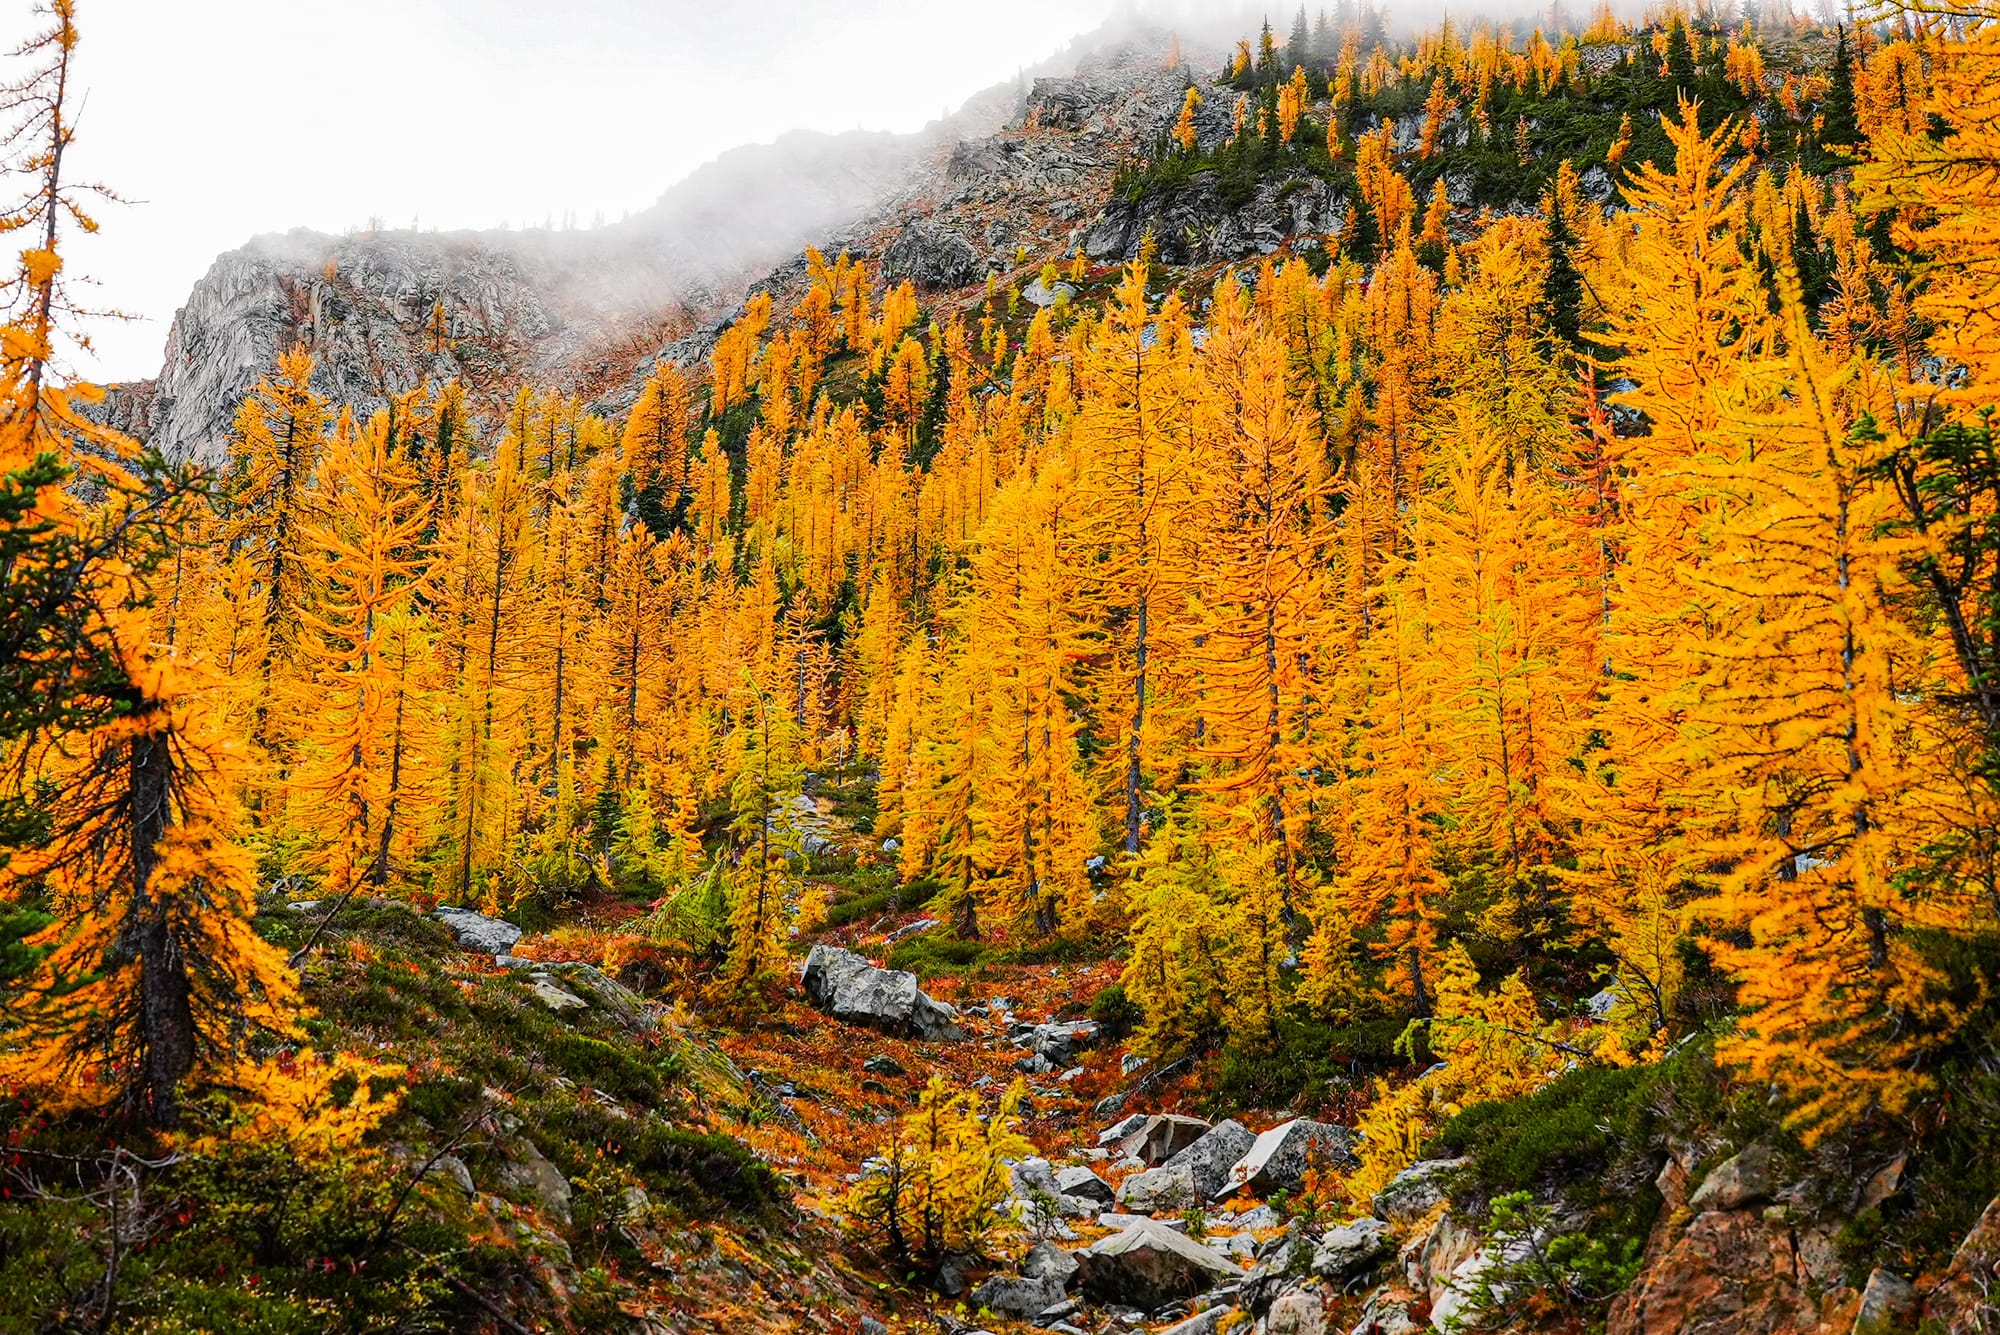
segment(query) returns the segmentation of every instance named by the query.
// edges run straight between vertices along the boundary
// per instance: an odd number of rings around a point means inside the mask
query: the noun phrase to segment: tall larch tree
[[[735,998],[745,998],[783,972],[786,931],[790,918],[788,898],[796,893],[786,860],[802,853],[794,806],[804,791],[798,728],[782,700],[760,687],[746,675],[737,702],[742,745],[730,786],[731,836],[737,862],[731,879],[730,946],[717,984]]]
[[[1925,682],[1937,681],[1932,652],[1893,611],[1906,597],[1912,542],[1889,523],[1895,496],[1868,474],[1882,448],[1887,386],[1872,368],[1831,363],[1811,328],[1795,271],[1781,263],[1778,276],[1785,353],[1757,368],[1762,390],[1722,428],[1743,441],[1712,469],[1748,502],[1722,519],[1717,541],[1723,557],[1694,576],[1700,586],[1751,611],[1701,651],[1696,714],[1706,728],[1700,766],[1690,777],[1705,853],[1726,869],[1712,914],[1744,931],[1748,944],[1718,940],[1718,958],[1736,973],[1747,1018],[1718,1054],[1781,1090],[1790,1116],[1811,1137],[1875,1107],[1898,1113],[1925,1087],[1911,1060],[1960,1022],[1948,985],[1911,934],[1965,925],[1968,904],[1953,895],[1911,893],[1905,875],[1942,831],[1936,815],[1951,809],[1947,737],[1914,715]]]
[[[1163,555],[1172,515],[1173,460],[1171,442],[1179,431],[1166,415],[1175,403],[1160,357],[1148,343],[1147,263],[1129,265],[1108,314],[1089,342],[1079,382],[1083,398],[1077,426],[1087,487],[1094,498],[1088,510],[1091,538],[1102,554],[1096,568],[1104,615],[1118,626],[1113,664],[1100,691],[1104,717],[1117,719],[1116,745],[1106,751],[1122,812],[1123,846],[1129,854],[1140,849],[1149,752],[1149,711],[1161,621],[1172,601],[1174,581]]]
[[[1286,351],[1280,341],[1251,321],[1239,290],[1226,283],[1215,298],[1211,332],[1202,365],[1211,392],[1197,405],[1193,470],[1201,492],[1188,516],[1203,537],[1205,575],[1195,595],[1203,729],[1199,749],[1212,774],[1199,785],[1222,817],[1220,828],[1269,850],[1270,867],[1289,910],[1303,832],[1311,813],[1312,736],[1317,693],[1314,659],[1327,632],[1327,499],[1331,488],[1314,422],[1288,392]]]
[[[534,560],[533,490],[521,464],[522,437],[509,432],[488,469],[469,476],[451,544],[455,568],[448,565],[440,582],[445,594],[444,616],[457,622],[463,637],[448,716],[451,783],[437,887],[462,901],[478,891],[483,875],[497,863],[518,817],[518,771],[525,719],[524,684],[530,673],[523,622],[529,608],[529,576]]]
[[[299,551],[315,499],[313,489],[331,420],[326,400],[309,387],[317,361],[302,345],[280,355],[273,370],[244,401],[236,414],[228,508],[230,544],[251,556],[263,583],[263,604],[273,653],[286,656],[306,585]]]
[[[319,845],[318,868],[327,893],[343,894],[365,879],[379,886],[387,876],[386,851],[395,842],[394,813],[412,770],[407,623],[391,621],[410,606],[424,558],[419,542],[427,517],[406,458],[391,448],[388,418],[380,414],[362,431],[338,434],[329,447],[316,486],[322,498],[302,537],[300,558],[311,593],[299,612],[298,677],[294,707],[299,715],[300,763],[291,776],[294,819],[313,832]]]

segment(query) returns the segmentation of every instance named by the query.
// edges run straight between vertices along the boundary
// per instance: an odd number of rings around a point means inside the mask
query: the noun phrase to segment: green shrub
[[[433,1128],[448,1133],[464,1122],[478,1105],[483,1089],[480,1081],[443,1074],[439,1074],[415,1081],[404,1095],[403,1110],[421,1118]]]
[[[2000,1098],[2000,934],[1989,931],[1960,938],[1938,933],[1912,933],[1909,939],[1961,997],[1965,1008],[1955,1026],[1955,1040],[1930,1071],[1939,1085],[1941,1111],[1914,1141],[1905,1118],[1871,1117],[1841,1144],[1816,1151],[1815,1177],[1825,1179],[1829,1188],[1848,1192],[1855,1181],[1908,1150],[1911,1154],[1902,1185],[1876,1208],[1859,1214],[1838,1239],[1850,1276],[1861,1282],[1876,1265],[1907,1275],[1936,1270],[1946,1263],[1988,1204],[2000,1195]]]
[[[745,1213],[759,1213],[783,1199],[785,1190],[773,1172],[750,1150],[728,1135],[692,1131],[648,1120],[629,1151],[631,1161],[647,1178],[650,1191],[690,1208],[723,1206]]]
[[[1669,1136],[1706,1127],[1739,1144],[1771,1135],[1770,1117],[1749,1106],[1754,1100],[1733,1100],[1704,1043],[1697,1043],[1658,1063],[1628,1068],[1576,1067],[1541,1089],[1520,1099],[1474,1104],[1444,1125],[1428,1152],[1468,1156],[1472,1161],[1452,1195],[1476,1215],[1510,1193],[1531,1192],[1541,1197],[1556,1196],[1593,1214],[1593,1230],[1618,1258],[1627,1240],[1636,1245],[1644,1239],[1664,1201],[1654,1183]]]
[[[876,779],[864,777],[829,791],[833,816],[857,830],[871,829],[879,814]]]
[[[886,961],[887,968],[915,973],[921,978],[931,978],[945,973],[960,972],[986,961],[989,957],[988,948],[981,942],[964,940],[932,934],[909,937],[896,944],[889,952]]]
[[[1225,1050],[1212,1102],[1218,1110],[1251,1107],[1321,1107],[1330,1101],[1338,1091],[1356,1086],[1371,1075],[1400,1063],[1394,1044],[1406,1025],[1401,1017],[1379,1017],[1347,1025],[1293,1016],[1280,1019],[1270,1041],[1257,1049],[1234,1044]]]
[[[1652,1067],[1611,1068],[1581,1067],[1563,1074],[1545,1088],[1518,1099],[1473,1104],[1445,1125],[1436,1140],[1448,1152],[1472,1156],[1475,1180],[1489,1195],[1536,1187],[1562,1185],[1603,1170],[1628,1139],[1644,1140],[1649,1131],[1642,1099],[1660,1076]]]
[[[1144,1010],[1130,999],[1122,983],[1113,983],[1102,990],[1092,999],[1088,1013],[1090,1018],[1099,1025],[1100,1041],[1108,1045],[1123,1042],[1144,1018]]]
[[[0,985],[27,974],[36,966],[46,949],[28,946],[25,940],[40,931],[52,921],[51,916],[33,907],[0,904]]]
[[[624,1101],[649,1102],[661,1092],[661,1078],[658,1066],[629,1044],[616,1044],[575,1032],[562,1032],[542,1049],[543,1058],[564,1076],[580,1085],[600,1090]]]
[[[835,903],[828,909],[824,925],[831,929],[845,926],[858,921],[871,921],[893,911],[910,910],[926,905],[943,888],[935,881],[925,877],[901,885],[889,887]]]
[[[1496,1260],[1481,1270],[1473,1281],[1466,1306],[1446,1324],[1451,1331],[1518,1330],[1520,1317],[1532,1294],[1562,1317],[1564,1328],[1576,1328],[1597,1315],[1612,1297],[1629,1285],[1638,1273],[1642,1240],[1631,1235],[1609,1236],[1592,1231],[1557,1232],[1555,1212],[1524,1191],[1497,1196],[1491,1203],[1484,1248]]]
[[[527,1259],[451,1226],[419,1195],[399,1207],[408,1168],[391,1156],[361,1153],[300,1157],[283,1142],[218,1137],[199,1154],[150,1156],[143,1145],[121,1159],[114,1216],[103,1176],[113,1161],[100,1126],[16,1125],[0,1111],[0,1134],[12,1147],[12,1186],[0,1199],[0,1335],[57,1330],[252,1331],[316,1335],[334,1325],[343,1330],[454,1330],[478,1328],[482,1319],[452,1282],[483,1292],[508,1292],[526,1275]],[[220,1129],[236,1115],[219,1099],[208,1099],[190,1110],[195,1132]],[[127,1245],[113,1246],[114,1229]]]

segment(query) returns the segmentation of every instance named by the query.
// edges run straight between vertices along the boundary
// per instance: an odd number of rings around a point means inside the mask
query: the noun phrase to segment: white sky
[[[388,226],[517,227],[571,214],[583,225],[648,207],[668,185],[725,149],[797,128],[915,130],[984,88],[1048,57],[1121,7],[1111,0],[574,0],[80,0],[77,74],[88,95],[71,164],[75,178],[106,182],[135,203],[102,209],[103,233],[68,244],[68,268],[99,283],[81,296],[143,317],[95,330],[98,356],[74,369],[107,382],[154,375],[172,313],[215,256],[258,233],[303,226],[336,233],[379,216]],[[0,50],[34,30],[29,0],[0,0]]]

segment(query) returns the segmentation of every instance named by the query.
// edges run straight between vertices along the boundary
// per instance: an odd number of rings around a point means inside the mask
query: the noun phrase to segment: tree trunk
[[[178,1121],[178,1086],[193,1066],[195,1037],[189,977],[169,906],[155,899],[151,879],[156,863],[158,846],[171,821],[171,755],[165,734],[149,731],[130,743],[129,811],[133,888],[126,948],[140,964],[140,1032],[142,1067],[139,1084],[127,1097],[158,1127],[173,1127]]]

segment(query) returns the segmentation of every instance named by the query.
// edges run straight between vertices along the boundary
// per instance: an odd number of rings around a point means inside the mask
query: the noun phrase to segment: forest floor
[[[934,1077],[954,1090],[975,1090],[989,1104],[1017,1079],[1026,1087],[1021,1129],[1041,1156],[1060,1163],[1096,1153],[1098,1131],[1129,1111],[1192,1112],[1204,1093],[1192,1066],[1155,1075],[1118,1040],[1083,1047],[1066,1070],[1023,1073],[1026,1050],[1011,1040],[1026,1025],[1085,1018],[1092,1000],[1121,977],[1122,963],[1109,958],[1015,963],[1003,942],[991,942],[970,959],[923,947],[950,935],[926,905],[895,884],[893,851],[857,829],[835,796],[802,803],[794,822],[818,852],[807,860],[799,898],[825,902],[823,921],[793,940],[794,973],[748,1012],[719,1012],[701,1003],[673,1003],[693,986],[684,976],[657,989],[679,1024],[727,1058],[751,1098],[715,1125],[745,1144],[788,1185],[806,1233],[824,1242],[838,1237],[840,1198]],[[919,974],[925,993],[958,1009],[959,1040],[927,1041],[842,1022],[811,1006],[795,970],[813,945],[824,942]],[[1017,1324],[972,1311],[961,1295],[941,1297],[926,1281],[896,1274],[843,1240],[845,1281],[890,1329],[938,1330],[938,1314],[1001,1331]],[[521,957],[613,967],[648,948],[632,937],[644,909],[633,903],[601,902],[585,905],[564,924],[523,938],[515,950]],[[1002,1271],[1037,1239],[1031,1225],[997,1235],[992,1265]],[[1063,1227],[1073,1246],[1110,1233],[1093,1220],[1071,1219]],[[1130,1109],[1096,1111],[1104,1099],[1140,1087]],[[890,958],[900,944],[913,959]]]

